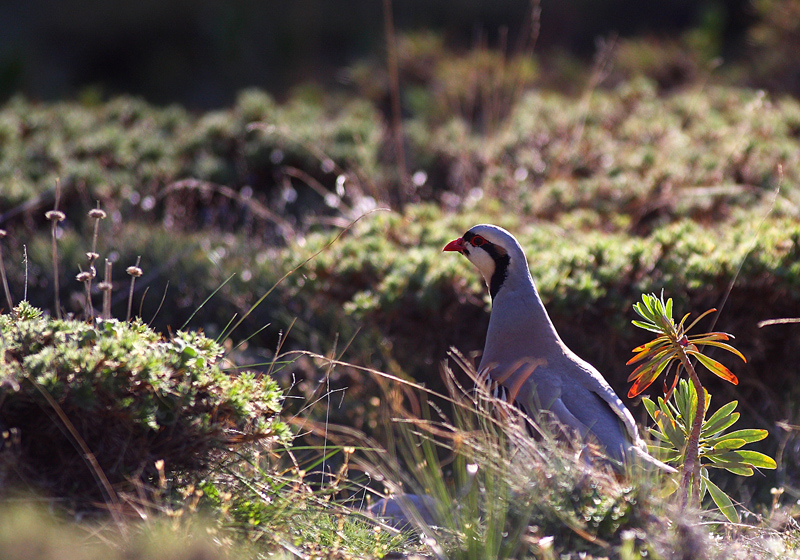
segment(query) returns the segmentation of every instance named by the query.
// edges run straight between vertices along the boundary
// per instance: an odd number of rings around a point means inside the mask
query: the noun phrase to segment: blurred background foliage
[[[258,87],[283,98],[291,89],[310,84],[329,89],[349,86],[350,78],[345,68],[373,56],[382,61],[385,48],[381,2],[373,0],[306,0],[278,2],[200,0],[93,2],[78,0],[37,0],[33,2],[5,2],[0,5],[0,100],[19,92],[36,99],[49,100],[75,96],[90,101],[124,93],[140,95],[155,103],[179,102],[193,109],[228,106],[243,87]],[[737,83],[800,93],[796,55],[799,39],[797,2],[793,0],[670,0],[648,4],[630,0],[541,2],[541,25],[535,50],[553,86],[575,90],[574,78],[563,67],[591,63],[598,38],[617,36],[623,45],[622,68],[630,71],[649,65],[667,85],[689,80],[709,61],[721,56]],[[430,32],[460,53],[481,44],[498,45],[505,43],[509,51],[523,41],[530,24],[531,5],[528,0],[485,2],[478,0],[398,0],[393,7],[398,33]]]

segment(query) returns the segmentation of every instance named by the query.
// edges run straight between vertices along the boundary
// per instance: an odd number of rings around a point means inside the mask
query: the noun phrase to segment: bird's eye
[[[476,235],[470,241],[471,244],[476,247],[479,247],[487,243],[486,239],[480,236]]]

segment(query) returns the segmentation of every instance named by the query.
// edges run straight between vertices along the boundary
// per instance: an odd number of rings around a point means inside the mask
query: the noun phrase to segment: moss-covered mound
[[[5,439],[2,453],[3,486],[23,483],[53,495],[85,499],[100,492],[103,475],[118,491],[128,490],[138,483],[158,483],[157,461],[163,461],[162,475],[196,480],[222,459],[218,451],[251,438],[284,438],[289,434],[277,415],[281,407],[281,393],[270,377],[246,372],[227,373],[220,366],[221,348],[213,341],[197,333],[180,332],[166,340],[141,322],[99,321],[95,324],[50,319],[23,302],[13,313],[0,316],[0,421]]]

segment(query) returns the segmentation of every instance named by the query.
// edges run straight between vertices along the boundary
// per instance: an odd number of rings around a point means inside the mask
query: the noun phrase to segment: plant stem
[[[392,0],[384,0],[383,4],[384,20],[384,27],[387,49],[387,67],[390,85],[392,120],[392,128],[394,143],[396,168],[400,185],[399,201],[402,205],[411,194],[406,169],[402,115],[400,95],[399,75],[396,38],[392,10]]]
[[[107,320],[111,318],[111,294],[112,286],[111,282],[112,274],[112,263],[109,259],[105,259],[105,269],[103,293],[103,309],[102,313],[103,319]]]
[[[139,267],[141,259],[140,254],[137,258],[136,264],[132,267],[128,267],[127,272],[131,277],[131,281],[128,300],[127,314],[126,318],[126,322],[129,322],[131,318],[132,303],[134,291],[135,279],[142,275],[142,271]]]
[[[61,320],[61,315],[59,291],[59,276],[58,263],[57,240],[57,221],[51,221],[51,248],[54,276],[54,306],[57,319]]]
[[[28,379],[47,402],[56,414],[72,438],[74,443],[80,450],[93,475],[105,492],[106,504],[112,517],[124,535],[128,532],[121,514],[122,510],[118,496],[109,481],[105,473],[97,460],[95,455],[88,446],[86,442],[57,401],[52,397],[48,391],[33,379],[29,377]]]
[[[45,216],[51,223],[51,237],[54,283],[54,301],[56,317],[59,321],[62,317],[60,306],[58,258],[57,245],[57,232],[58,228],[57,224],[65,219],[65,214],[58,210],[61,192],[60,187],[60,182],[57,178],[55,189],[55,202],[53,210],[46,212]]]
[[[681,349],[680,359],[692,382],[697,395],[697,405],[687,447],[681,486],[683,494],[682,509],[686,508],[689,504],[698,501],[700,496],[700,477],[699,444],[703,420],[705,415],[705,392],[697,374],[686,353]]]

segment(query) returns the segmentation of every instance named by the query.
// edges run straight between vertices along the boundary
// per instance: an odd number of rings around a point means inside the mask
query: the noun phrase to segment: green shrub
[[[154,484],[159,480],[155,461],[163,461],[165,475],[197,481],[223,458],[219,452],[249,437],[285,441],[290,433],[277,416],[281,408],[281,392],[268,376],[245,371],[229,374],[221,368],[222,347],[199,333],[179,332],[166,340],[139,321],[126,323],[111,319],[91,324],[78,321],[58,321],[44,316],[36,309],[23,302],[11,313],[0,316],[1,351],[0,356],[0,421],[17,446],[12,465],[4,465],[6,472],[50,494],[84,500],[99,493],[98,470],[119,490],[129,489],[139,483]],[[96,458],[96,466],[87,457],[87,450]]]
[[[235,107],[195,116],[178,107],[157,108],[135,98],[121,97],[94,108],[68,102],[39,105],[17,97],[0,111],[0,134],[4,147],[0,157],[1,205],[11,208],[53,190],[56,180],[61,182],[67,207],[77,199],[76,194],[88,191],[112,212],[118,208],[126,215],[148,214],[170,184],[186,178],[231,186],[234,190],[247,186],[257,193],[273,196],[284,186],[283,166],[297,167],[332,190],[340,170],[361,169],[363,177],[379,178],[380,120],[371,106],[359,101],[319,106],[299,99],[280,107],[265,93],[252,90],[242,92]],[[175,224],[201,225],[188,219],[195,207],[190,207],[171,216]],[[247,129],[254,121],[263,124],[268,133]],[[353,174],[351,183],[358,182]]]

